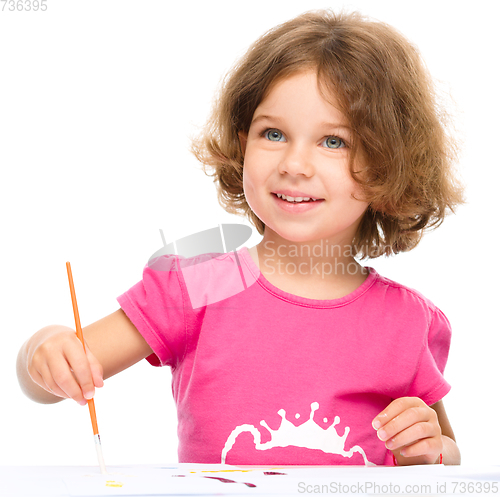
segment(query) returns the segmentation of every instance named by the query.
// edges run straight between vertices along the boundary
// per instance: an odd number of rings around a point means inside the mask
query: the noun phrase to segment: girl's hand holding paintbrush
[[[51,401],[56,402],[65,398],[71,398],[81,405],[87,405],[86,400],[93,398],[95,392],[95,388],[104,386],[103,377],[103,368],[90,349],[86,341],[85,346],[85,351],[74,330],[64,326],[50,326],[40,330],[26,343],[27,361],[27,370],[33,382],[49,393],[60,398]],[[46,402],[51,402],[48,398]]]
[[[91,344],[98,352],[97,356],[104,358],[103,365],[92,352],[84,336],[80,320],[70,263],[66,262],[76,328],[76,333],[70,328],[55,325],[41,329],[22,346],[18,356],[17,365],[18,379],[25,394],[35,401],[43,403],[53,403],[65,398],[71,398],[82,405],[88,405],[100,469],[102,474],[107,474],[103,458],[94,403],[95,386],[103,387],[104,371],[111,376],[151,354],[152,350],[121,309],[86,328],[86,336],[91,338]]]
[[[17,361],[17,375],[22,390],[31,399],[40,403],[55,403],[69,397],[82,405],[85,401],[85,393],[92,395],[97,387],[103,387],[103,380],[108,378],[131,366],[152,353],[150,347],[123,311],[118,310],[94,323],[82,328],[85,341],[86,353],[74,330],[68,326],[51,325],[41,329],[25,342],[20,350]]]

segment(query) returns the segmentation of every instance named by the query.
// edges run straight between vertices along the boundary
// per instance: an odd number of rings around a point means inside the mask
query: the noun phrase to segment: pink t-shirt
[[[337,465],[341,464],[392,465],[392,454],[378,438],[370,423],[393,399],[415,395],[430,405],[442,399],[451,388],[443,376],[451,339],[450,325],[443,313],[420,293],[381,276],[372,268],[363,284],[347,296],[332,300],[317,300],[296,296],[276,288],[261,273],[244,246],[235,253],[209,254],[188,258],[172,255],[163,256],[144,268],[143,279],[118,298],[121,307],[154,351],[147,359],[153,366],[171,365],[174,397],[178,413],[179,461],[192,463]]]

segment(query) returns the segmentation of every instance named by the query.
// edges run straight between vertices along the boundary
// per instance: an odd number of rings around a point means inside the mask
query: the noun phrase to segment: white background
[[[71,260],[83,327],[118,309],[116,297],[138,281],[149,256],[161,246],[160,227],[169,241],[223,223],[248,221],[225,213],[218,204],[212,179],[204,175],[188,150],[189,138],[204,121],[220,78],[255,39],[271,27],[309,9],[346,6],[393,25],[419,46],[431,71],[450,100],[462,146],[461,175],[467,187],[467,202],[436,231],[428,234],[414,252],[365,262],[386,276],[421,291],[445,312],[455,330],[445,378],[453,385],[445,403],[465,464],[500,464],[498,417],[499,344],[498,239],[496,208],[499,181],[498,12],[491,12],[495,2],[418,1],[251,1],[95,1],[47,0],[47,12],[0,12],[0,140],[2,236],[1,251],[1,339],[0,354],[2,446],[0,464],[63,464],[96,465],[88,410],[71,401],[41,406],[25,398],[19,388],[15,372],[16,355],[23,342],[40,328],[55,323],[74,326],[65,262]],[[151,367],[145,360],[108,381],[96,396],[97,416],[107,465],[177,462],[176,414],[170,387],[170,370]],[[255,232],[246,247],[254,246],[262,238]]]

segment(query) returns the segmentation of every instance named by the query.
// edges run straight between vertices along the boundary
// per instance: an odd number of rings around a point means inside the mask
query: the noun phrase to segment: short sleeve
[[[175,366],[182,357],[186,346],[186,326],[183,291],[179,276],[179,261],[176,255],[161,256],[161,263],[149,264],[143,269],[143,279],[117,298],[122,309],[155,353],[146,358],[154,366]]]
[[[451,327],[449,321],[441,310],[433,307],[431,316],[430,323],[419,364],[412,383],[407,394],[409,396],[415,396],[421,398],[427,405],[431,405],[439,401],[450,391],[451,387],[449,383],[444,379],[444,371],[448,358],[451,340]]]

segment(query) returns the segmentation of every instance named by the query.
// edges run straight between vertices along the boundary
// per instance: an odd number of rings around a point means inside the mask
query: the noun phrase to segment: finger
[[[87,346],[86,351],[90,366],[91,372],[92,377],[94,385],[99,388],[104,386],[103,375],[103,367]]]
[[[48,391],[57,396],[64,398],[71,398],[66,392],[59,387],[53,378],[48,366],[45,366],[43,373],[43,381]]]
[[[80,342],[79,345],[75,347],[68,347],[64,352],[65,357],[73,372],[75,381],[80,387],[82,396],[87,400],[93,398],[95,391],[91,370],[87,356],[83,352],[83,348]]]
[[[431,438],[426,438],[408,446],[403,448],[400,452],[402,456],[407,457],[411,457],[422,456],[427,458],[427,463],[437,463],[438,459],[442,453],[443,449],[442,444],[436,436]]]
[[[393,450],[416,443],[421,440],[436,437],[439,433],[434,424],[429,422],[418,422],[400,432],[396,435],[388,439],[385,443],[386,448]]]
[[[69,398],[71,398],[81,405],[85,405],[86,401],[83,396],[81,388],[77,381],[70,370],[70,366],[66,360],[60,360],[47,363],[55,385],[61,389]],[[53,387],[48,384],[52,389]]]
[[[375,417],[372,423],[373,428],[377,430],[385,425],[393,419],[404,411],[412,407],[427,406],[420,398],[416,397],[401,397],[393,401],[380,413]]]
[[[58,384],[53,375],[48,364],[42,367],[42,375],[45,386],[46,384],[46,389],[55,395],[64,398],[71,398],[81,405],[86,405],[85,399],[77,397],[78,398],[72,397],[69,387],[64,389]],[[56,372],[58,378],[61,374]],[[78,391],[77,389],[74,391]]]
[[[57,386],[52,380],[52,387],[48,385],[44,378],[40,372],[34,369],[28,369],[28,372],[32,380],[39,386],[48,392],[59,397],[68,398],[68,396],[61,390]],[[50,372],[45,374],[51,378]],[[49,381],[50,384],[50,380]]]
[[[429,421],[431,414],[427,411],[434,411],[427,406],[425,407],[410,407],[392,419],[377,431],[378,438],[384,442],[395,437],[410,427],[418,423]]]

